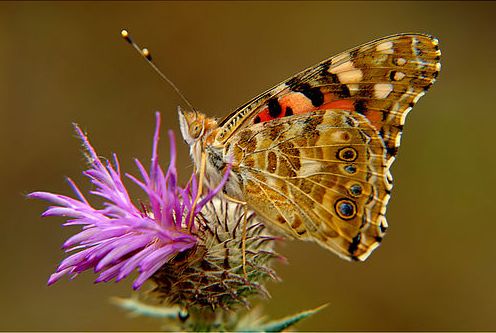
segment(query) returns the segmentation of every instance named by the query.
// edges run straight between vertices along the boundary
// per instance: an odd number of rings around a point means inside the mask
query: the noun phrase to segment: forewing
[[[384,216],[390,188],[385,172],[384,144],[366,118],[345,110],[321,110],[258,124],[241,130],[234,134],[225,154],[234,157],[233,170],[240,182],[244,201],[266,220],[269,227],[274,227],[286,235],[301,239],[314,240],[333,251],[343,258],[364,260],[379,243],[387,226]]]
[[[385,143],[388,166],[392,163],[399,147],[401,133],[406,116],[413,106],[435,81],[440,69],[440,52],[437,39],[424,34],[399,34],[376,40],[349,50],[307,69],[256,97],[225,118],[220,124],[221,128],[216,136],[217,142],[224,143],[238,130],[257,123],[318,110],[333,109],[345,109],[363,115],[377,131]]]

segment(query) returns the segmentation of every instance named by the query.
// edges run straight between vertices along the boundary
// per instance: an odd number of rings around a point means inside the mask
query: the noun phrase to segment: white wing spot
[[[418,40],[416,38],[412,38],[411,45],[412,49],[414,52],[415,55],[416,53],[416,49],[417,49],[416,47],[418,43]]]
[[[328,71],[333,74],[336,74],[341,72],[350,71],[355,69],[352,61],[347,61],[335,67],[330,67]]]
[[[375,65],[379,65],[385,63],[388,59],[388,54],[377,54],[379,55],[375,55],[374,58],[371,59],[371,63]]]
[[[308,160],[303,160],[302,162],[302,166],[299,171],[298,176],[301,177],[307,177],[320,173],[322,169],[322,165],[316,161]]]
[[[374,96],[379,99],[383,99],[387,98],[392,91],[393,89],[393,85],[389,83],[378,83],[374,85]]]
[[[384,235],[384,231],[383,233],[382,229],[383,228],[387,228],[386,229],[388,228],[388,224],[386,218],[383,216],[379,216],[377,220],[377,230],[378,230],[380,235]],[[380,227],[382,226],[382,228]]]
[[[401,66],[405,65],[407,61],[406,59],[400,57],[400,58],[395,59],[395,61],[396,65]]]
[[[386,169],[389,170],[395,159],[394,155],[393,157],[392,155],[386,162]],[[392,176],[388,171],[388,175],[385,176],[389,179],[393,177]],[[386,185],[386,187],[388,183],[387,182],[385,178],[384,181],[384,182]]]
[[[368,249],[363,253],[357,256],[357,258],[361,261],[365,261],[370,255],[379,245],[380,243],[376,241],[376,242],[369,245],[368,244]]]
[[[331,134],[332,142],[341,143],[345,143],[350,141],[350,137],[349,135],[347,136],[345,131],[338,131],[340,130],[336,131]],[[347,138],[347,140],[344,139]]]
[[[363,75],[362,71],[359,69],[352,69],[354,70],[349,70],[345,72],[338,73],[337,75],[340,82],[341,83],[345,84],[358,83],[362,81]]]
[[[416,96],[414,97],[413,102],[413,103],[417,103],[420,98],[425,95],[425,92],[421,91],[423,92],[421,92]]]
[[[400,121],[400,125],[404,125],[406,120],[406,117],[411,110],[413,108],[409,107],[407,108],[406,108],[401,116]]]
[[[389,201],[390,197],[390,195],[386,194],[382,200],[383,203],[381,208],[380,213],[383,215],[385,215],[387,209],[387,205]]]
[[[377,45],[376,47],[376,51],[382,53],[388,54],[392,54],[394,53],[393,46],[393,42],[389,41]]]
[[[359,84],[354,83],[352,84],[348,84],[347,86],[350,92],[350,95],[353,96],[360,90],[359,88]]]
[[[401,137],[402,133],[400,133],[402,132],[398,133],[395,139],[395,147],[399,147],[401,142]]]
[[[401,72],[396,72],[394,75],[393,79],[396,81],[400,81],[401,80],[405,77],[405,73]]]

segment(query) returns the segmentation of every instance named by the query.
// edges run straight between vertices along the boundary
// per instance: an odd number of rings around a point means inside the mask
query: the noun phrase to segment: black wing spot
[[[281,114],[282,110],[281,106],[277,99],[275,98],[273,98],[268,101],[268,108],[269,114],[272,118],[276,118]]]
[[[330,76],[329,75],[330,73],[328,72],[329,68],[329,63],[325,63],[320,66],[321,76],[324,77]]]
[[[305,230],[295,231],[299,234],[297,235],[301,235],[300,236],[306,233],[307,232],[306,228]]]
[[[386,120],[388,116],[388,111],[381,110],[380,112],[381,112],[382,117],[382,121],[386,121]]]
[[[320,89],[321,88],[315,87],[312,88],[309,84],[301,84],[293,88],[293,91],[300,92],[306,97],[311,100],[313,106],[317,107],[322,105],[324,102],[324,96]]]
[[[391,71],[389,77],[390,80],[392,81],[396,81],[395,78],[395,74],[396,76],[397,71]]]
[[[340,82],[339,78],[338,77],[336,74],[331,74],[329,75],[330,79],[330,83],[332,83],[339,84]]]
[[[347,98],[351,97],[351,94],[349,89],[347,85],[345,84],[341,84],[339,88],[338,95],[339,98]]]
[[[358,247],[360,243],[361,237],[361,233],[358,233],[352,240],[352,241],[349,246],[348,251],[351,255],[355,255],[354,254],[358,248]]]
[[[360,226],[360,231],[367,223],[367,218],[365,214],[363,214],[362,217],[361,225]]]
[[[354,101],[354,105],[355,111],[361,114],[362,114],[367,110],[366,101],[362,99]]]
[[[292,116],[294,114],[292,108],[288,106],[286,107],[285,116]]]
[[[261,122],[261,120],[260,116],[257,115],[254,119],[254,123],[256,124]]]
[[[398,147],[386,147],[386,149],[387,153],[391,156],[396,156],[398,152]]]

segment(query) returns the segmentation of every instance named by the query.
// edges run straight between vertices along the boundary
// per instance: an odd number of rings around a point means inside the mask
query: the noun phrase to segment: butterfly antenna
[[[142,48],[136,43],[132,40],[127,30],[123,29],[121,32],[121,36],[140,54],[160,77],[166,82],[170,85],[183,101],[187,104],[190,109],[194,111],[195,109],[193,106],[177,87],[154,63],[150,51],[146,48]]]

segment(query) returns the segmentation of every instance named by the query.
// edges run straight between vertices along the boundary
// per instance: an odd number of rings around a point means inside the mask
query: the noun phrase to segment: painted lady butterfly
[[[196,112],[179,112],[181,130],[197,168],[204,171],[205,182],[209,187],[219,183],[228,163],[232,163],[231,174],[223,192],[231,198],[244,202],[262,218],[267,225],[290,237],[315,241],[345,259],[364,261],[380,243],[387,228],[385,215],[392,185],[392,178],[389,170],[397,153],[406,115],[434,82],[440,70],[440,52],[437,39],[421,34],[399,34],[372,41],[331,58],[303,71],[251,100],[220,121]]]

